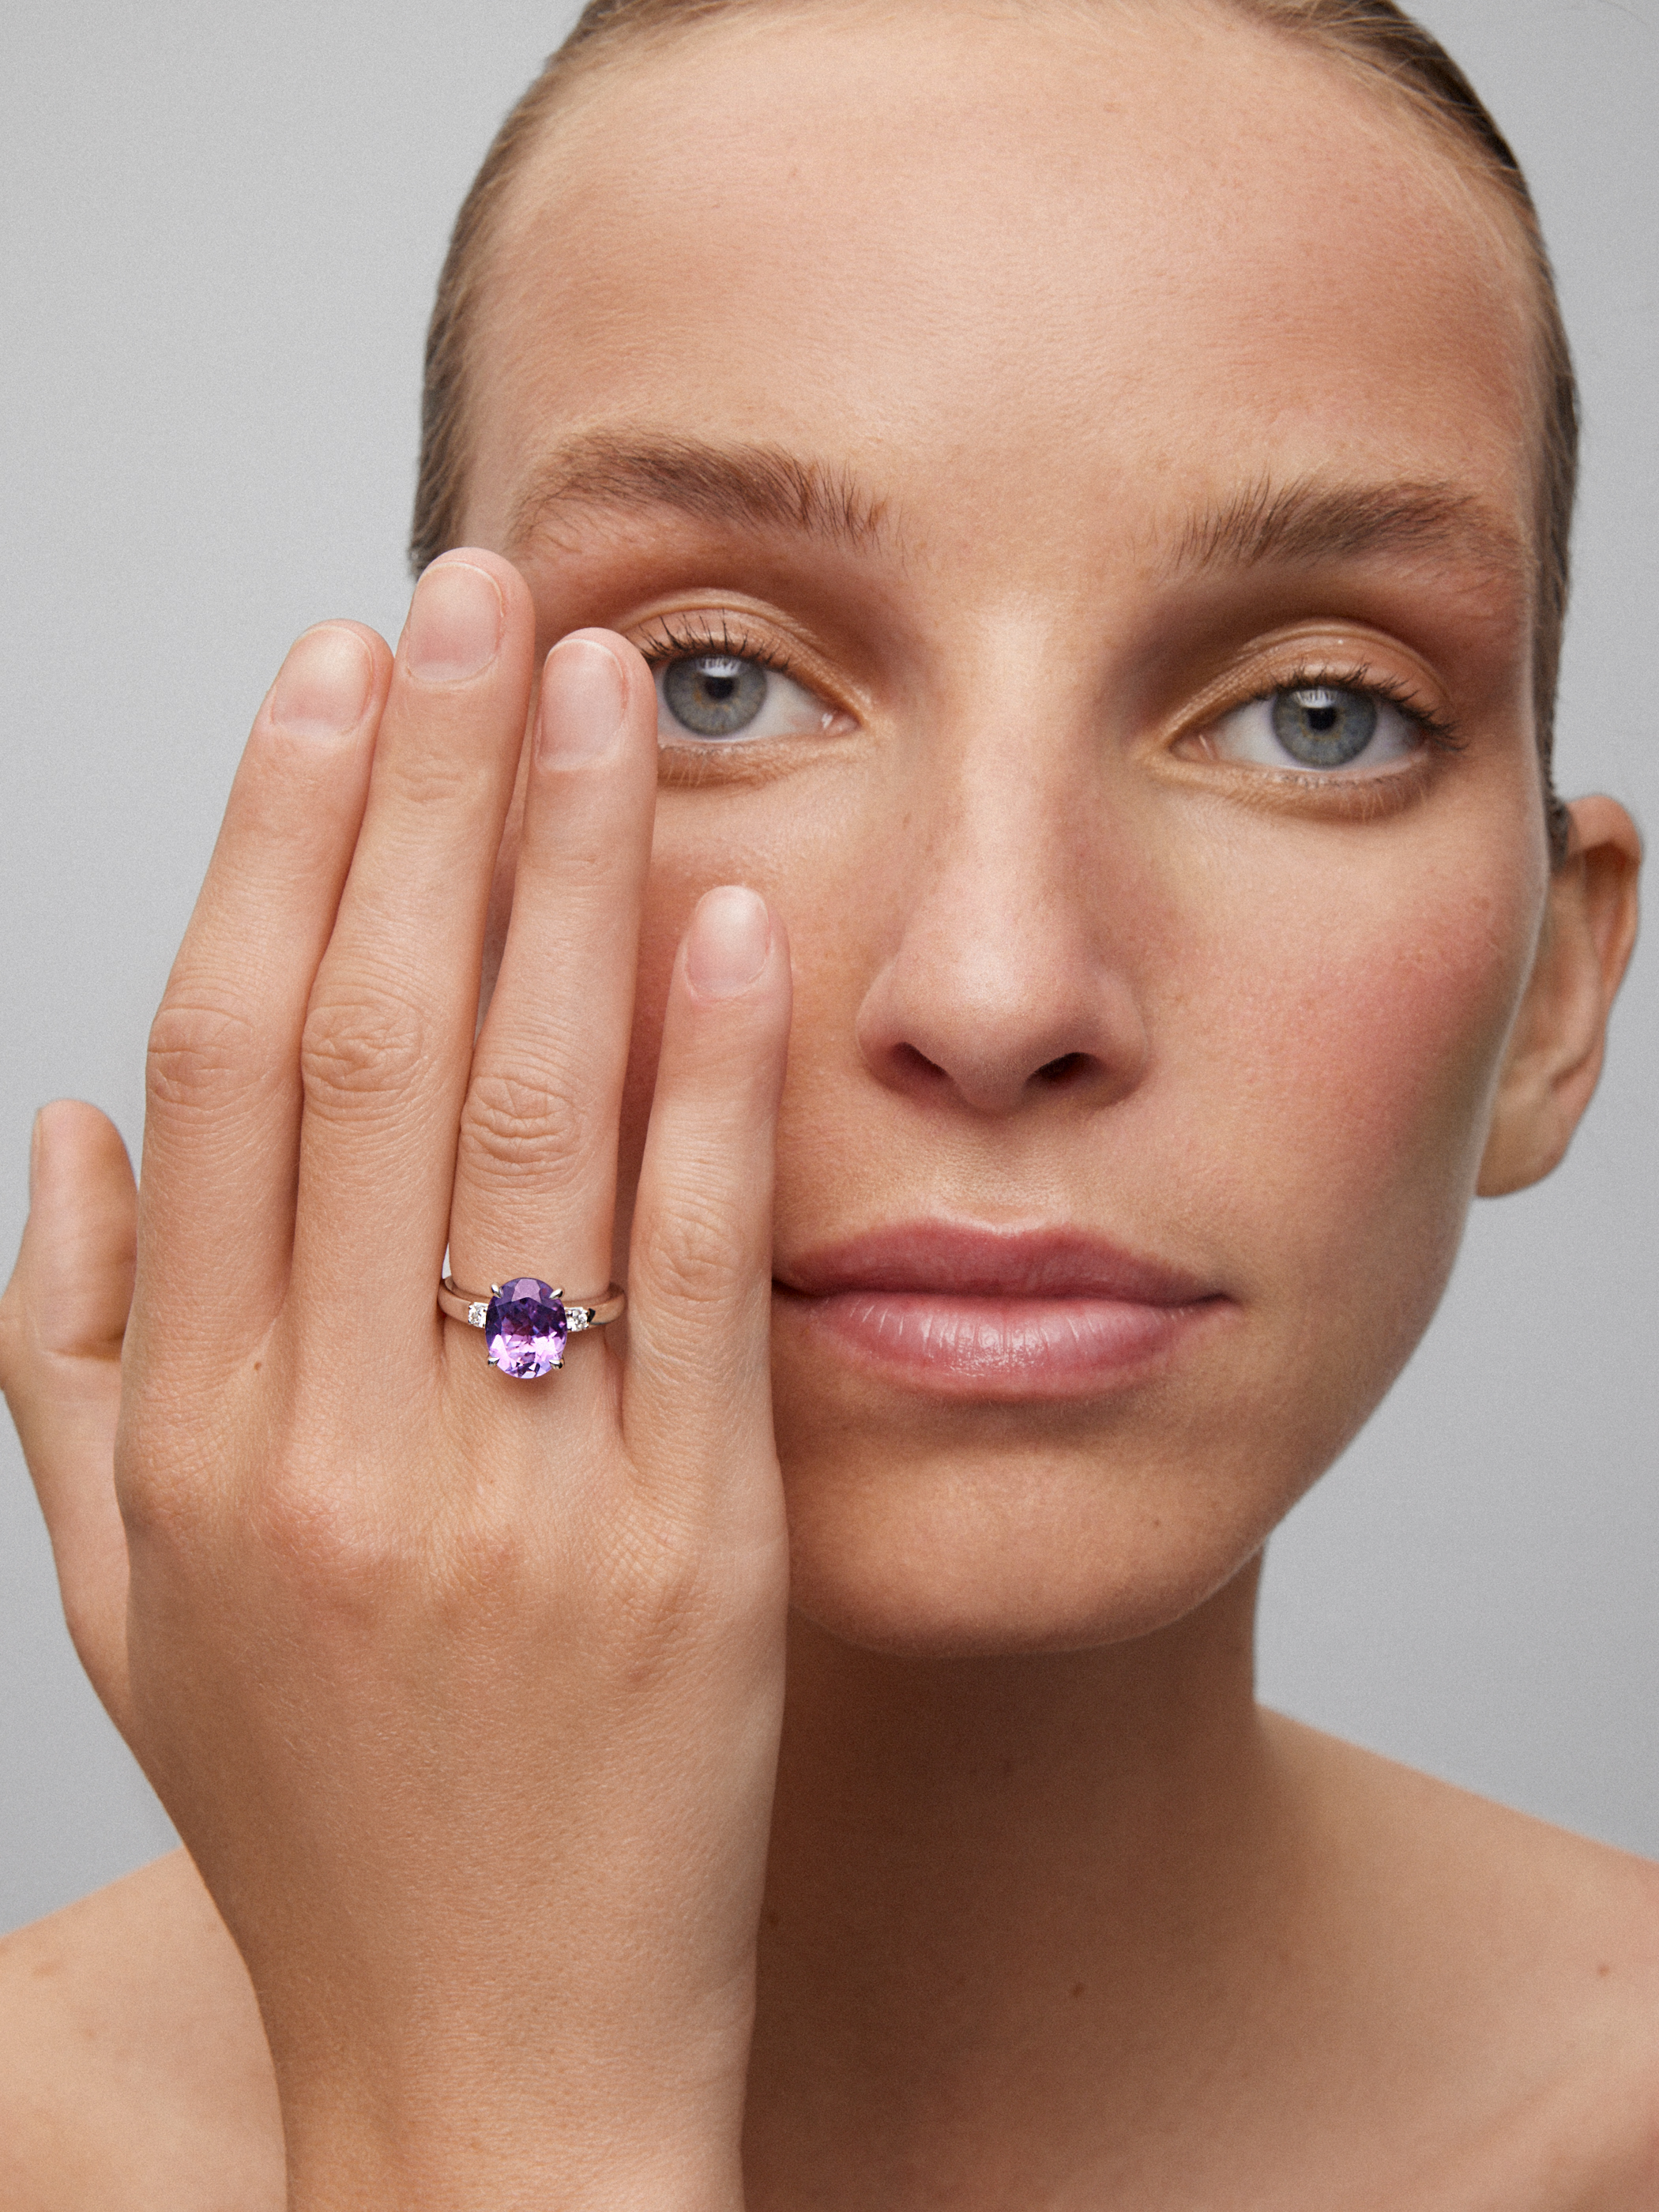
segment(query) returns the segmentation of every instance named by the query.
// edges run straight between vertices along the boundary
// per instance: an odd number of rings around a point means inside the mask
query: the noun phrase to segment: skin
[[[1635,2207],[1659,2189],[1659,1900],[1650,1871],[1258,1712],[1249,1628],[1262,1541],[1388,1389],[1440,1296],[1469,1200],[1548,1173],[1589,1099],[1635,923],[1636,833],[1612,800],[1577,801],[1569,861],[1550,871],[1533,732],[1528,567],[1535,416],[1525,289],[1495,213],[1403,119],[1327,64],[1220,17],[848,9],[725,22],[580,86],[510,204],[479,330],[467,550],[428,575],[398,653],[348,624],[301,641],[261,713],[156,1035],[132,1309],[133,1190],[112,1130],[88,1108],[51,1110],[0,1347],[83,1657],[200,1868],[169,1861],[12,1942],[9,2203],[264,2205],[291,2204],[489,2204]],[[834,1246],[917,1220],[1105,1238],[1197,1284],[1203,1304],[1109,1376],[918,1379],[836,1329],[814,1288]],[[626,1272],[629,1321],[521,1393],[413,1298],[362,1319],[356,1284],[435,1279],[447,1240],[458,1280],[488,1281],[502,1253],[553,1254],[577,1291]],[[1234,709],[1274,686],[1363,672],[1456,728],[1371,775],[1319,782],[1230,757]],[[658,748],[651,670],[665,624],[788,658],[830,723],[746,748]],[[1432,528],[1191,558],[1194,538],[1268,485],[1385,503],[1434,486]],[[806,465],[837,528],[663,496],[665,441]],[[246,1256],[244,1338],[192,1352],[192,1288],[228,1242]],[[470,1064],[478,966],[499,978]],[[1297,112],[1297,166],[1261,117]]]

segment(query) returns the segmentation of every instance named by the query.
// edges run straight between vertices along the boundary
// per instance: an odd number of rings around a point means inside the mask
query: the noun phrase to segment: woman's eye
[[[659,703],[659,737],[663,744],[690,738],[703,741],[764,738],[825,729],[836,718],[824,702],[788,677],[756,659],[723,653],[706,653],[659,662],[655,673]]]
[[[1289,687],[1239,707],[1222,718],[1207,734],[1215,757],[1266,767],[1331,772],[1353,769],[1378,769],[1409,759],[1423,743],[1421,730],[1400,707],[1374,691],[1327,684]]]

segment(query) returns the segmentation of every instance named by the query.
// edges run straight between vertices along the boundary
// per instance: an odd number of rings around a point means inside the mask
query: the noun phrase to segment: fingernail
[[[623,672],[613,652],[593,640],[573,637],[564,640],[550,653],[544,669],[538,728],[538,757],[544,764],[574,764],[598,759],[612,747],[622,727],[625,693]]]
[[[269,707],[272,723],[296,735],[319,737],[342,734],[356,727],[366,712],[373,682],[373,666],[367,647],[356,632],[339,624],[324,624],[304,634],[290,649],[273,687]]]
[[[690,980],[702,994],[716,999],[736,995],[753,983],[762,969],[770,945],[770,917],[764,902],[753,891],[743,886],[724,886],[706,893],[696,910],[687,939],[687,970]]]
[[[465,561],[443,561],[428,569],[416,589],[404,635],[405,665],[413,676],[430,683],[455,683],[476,676],[492,662],[500,646],[505,613],[501,594],[493,577]]]

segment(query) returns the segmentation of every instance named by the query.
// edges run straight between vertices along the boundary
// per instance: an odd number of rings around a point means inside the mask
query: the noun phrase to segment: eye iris
[[[1379,715],[1376,701],[1364,692],[1322,686],[1280,691],[1273,698],[1272,712],[1273,732],[1279,744],[1297,761],[1310,767],[1334,768],[1347,764],[1364,750],[1376,732]]]
[[[765,702],[768,687],[767,671],[755,661],[726,654],[708,654],[674,660],[667,666],[663,678],[663,696],[674,716],[687,730],[707,738],[733,735],[754,722]]]

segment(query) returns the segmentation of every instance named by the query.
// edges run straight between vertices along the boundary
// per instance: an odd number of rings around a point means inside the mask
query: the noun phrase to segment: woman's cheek
[[[1229,1195],[1249,1223],[1244,1269],[1317,1358],[1345,1361],[1369,1409],[1409,1355],[1440,1297],[1455,1255],[1480,1162],[1496,1078],[1533,953],[1541,894],[1521,840],[1445,866],[1362,870],[1304,881],[1288,902],[1280,884],[1272,933],[1248,933],[1242,915],[1231,936],[1233,961],[1245,948],[1255,976],[1237,974],[1212,1005],[1223,1066],[1210,1064],[1211,1096],[1231,1102],[1218,1151],[1247,1169]]]

